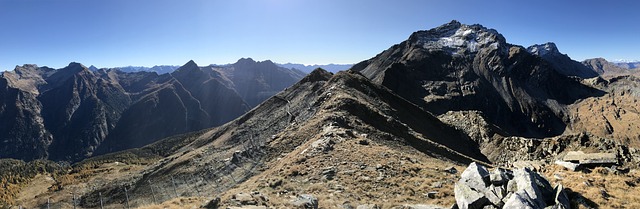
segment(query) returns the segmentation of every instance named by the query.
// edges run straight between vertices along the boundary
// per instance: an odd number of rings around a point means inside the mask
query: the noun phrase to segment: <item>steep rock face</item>
[[[60,160],[80,159],[89,156],[104,139],[115,126],[122,113],[131,102],[125,91],[117,85],[113,85],[102,79],[98,79],[85,67],[77,63],[72,63],[68,67],[58,70],[53,74],[45,79],[48,84],[41,87],[43,91],[38,97],[44,108],[42,112],[45,126],[53,135],[54,139],[49,149],[50,158]]]
[[[414,32],[409,39],[386,50],[371,59],[355,65],[351,70],[361,72],[376,83],[384,85],[396,93],[435,114],[440,115],[448,111],[477,110],[483,112],[489,122],[499,127],[508,135],[516,135],[534,137],[541,137],[562,134],[568,121],[565,105],[573,103],[577,99],[601,93],[561,74],[550,64],[539,57],[531,54],[525,48],[506,43],[504,37],[494,30],[477,25],[466,25],[455,21],[430,30]]]
[[[198,67],[195,62],[191,61],[170,74],[159,75],[154,72],[141,72],[127,73],[114,69],[90,69],[78,63],[72,63],[68,66],[59,70],[31,65],[24,65],[10,72],[4,72],[0,78],[0,121],[7,125],[0,126],[0,158],[8,157],[29,160],[41,158],[75,161],[94,155],[143,146],[159,139],[173,135],[221,125],[243,114],[253,108],[237,92],[235,83],[220,71],[211,67]],[[297,81],[297,75],[284,78],[271,68],[264,69],[258,66],[250,69],[244,74],[233,74],[237,80],[242,80],[241,76],[251,76],[247,82],[272,75],[277,79],[266,79],[267,88],[259,88],[249,89],[245,92],[254,103],[258,103],[274,94],[277,88],[283,89]],[[257,77],[249,72],[262,75]]]
[[[192,61],[186,64],[171,74],[175,78],[182,83],[185,89],[190,92],[192,96],[198,100],[200,104],[200,108],[206,112],[218,112],[219,114],[213,115],[209,115],[211,122],[206,126],[208,127],[212,125],[217,126],[227,122],[239,116],[237,113],[240,112],[244,113],[257,104],[251,105],[238,94],[233,88],[232,84],[218,72],[213,70],[201,69]],[[267,98],[257,101],[258,104]],[[289,85],[293,83],[292,81]]]
[[[249,58],[244,58],[239,60],[229,68],[222,69],[223,73],[234,83],[235,88],[240,96],[251,106],[256,106],[262,101],[283,90],[299,80],[304,76],[304,73],[298,70],[280,67],[268,60],[267,61],[257,62]]]
[[[556,70],[561,74],[568,76],[575,76],[581,78],[590,78],[597,77],[598,73],[591,69],[585,66],[581,63],[573,60],[565,54],[560,53],[557,47],[554,43],[549,42],[544,44],[539,44],[528,47],[527,50],[532,54],[539,56],[550,64]]]
[[[0,153],[2,153],[2,157],[15,158],[19,158],[29,160],[46,157],[47,155],[47,149],[53,138],[51,134],[45,128],[41,115],[42,105],[37,99],[36,94],[18,89],[9,85],[6,79],[0,79],[0,123],[4,124],[0,126]]]

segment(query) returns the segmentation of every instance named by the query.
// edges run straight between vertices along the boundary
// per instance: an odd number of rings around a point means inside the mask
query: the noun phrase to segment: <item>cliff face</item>
[[[4,72],[0,78],[0,120],[4,125],[0,127],[0,158],[14,158],[28,160],[43,158],[62,160],[77,161],[96,154],[101,154],[146,145],[159,139],[173,135],[221,125],[241,115],[265,99],[299,80],[299,75],[289,77],[271,68],[259,66],[249,69],[243,74],[234,74],[236,80],[247,81],[238,85],[214,68],[200,67],[191,61],[170,74],[162,74],[143,72],[127,73],[114,69],[102,69],[92,71],[78,63],[72,63],[66,67],[58,70],[32,65],[24,65],[10,72]],[[238,94],[237,86],[247,85],[257,77],[243,78],[258,72],[262,75],[279,75],[278,79],[267,79],[262,84],[271,88],[242,89],[244,93],[250,96],[242,97]],[[249,98],[253,105],[244,100]]]

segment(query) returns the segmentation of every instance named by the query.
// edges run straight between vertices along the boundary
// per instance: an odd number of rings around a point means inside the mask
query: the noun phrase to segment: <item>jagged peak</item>
[[[263,64],[275,65],[275,63],[270,60],[266,60],[262,61],[258,62],[258,63]]]
[[[532,54],[540,56],[544,56],[548,54],[560,54],[560,53],[555,43],[551,42],[546,42],[548,43],[540,44],[535,44],[531,46],[528,47],[527,50],[528,51]]]
[[[89,71],[89,69],[87,67],[80,63],[76,62],[70,62],[68,66],[61,69],[58,71],[62,71],[72,73],[77,73],[85,71]]]
[[[252,63],[250,64],[256,63],[256,61],[249,57],[247,58],[241,58],[235,63],[238,64],[245,64]]]
[[[311,72],[306,76],[302,79],[301,79],[300,83],[312,82],[323,81],[328,81],[333,75],[333,74],[321,68],[317,68]]]
[[[410,42],[429,50],[436,50],[449,52],[453,55],[459,54],[474,53],[478,52],[483,48],[497,49],[507,45],[505,38],[494,29],[489,29],[479,24],[467,25],[454,20],[448,23],[429,30],[418,31],[412,34],[409,39]]]
[[[69,68],[87,68],[87,67],[80,63],[76,62],[72,62],[66,67]]]
[[[196,67],[198,66],[195,62],[194,60],[190,60],[186,63],[184,63],[186,64],[182,66],[192,67],[194,66]]]
[[[194,62],[196,61],[190,60],[182,66],[180,67],[175,71],[176,73],[183,72],[200,71],[200,70],[199,66]]]

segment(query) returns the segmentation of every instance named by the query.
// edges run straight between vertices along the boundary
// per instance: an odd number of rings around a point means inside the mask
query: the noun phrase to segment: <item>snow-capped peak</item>
[[[541,56],[541,57],[551,53],[552,54],[559,53],[559,51],[555,43],[551,42],[548,42],[544,44],[536,44],[529,47],[527,49],[530,53],[536,55]]]
[[[426,49],[447,51],[453,55],[469,53],[476,53],[481,49],[487,47],[493,49],[497,49],[506,43],[505,39],[496,31],[492,29],[488,29],[480,25],[464,25],[455,20],[449,23],[427,31],[419,31],[413,34],[410,40],[414,40],[416,44],[421,46]]]

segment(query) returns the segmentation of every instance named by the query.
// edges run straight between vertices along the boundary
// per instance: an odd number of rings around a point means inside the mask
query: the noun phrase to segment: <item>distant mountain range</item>
[[[297,69],[302,71],[308,73],[318,68],[321,68],[327,71],[335,73],[339,71],[347,70],[353,66],[353,64],[337,64],[317,65],[307,65],[301,64],[287,63],[285,64],[278,64],[279,66],[291,69]]]
[[[241,59],[237,63],[226,66],[213,66],[199,67],[192,60],[171,73],[159,74],[155,72],[124,72],[119,69],[90,69],[79,63],[72,63],[61,69],[54,69],[32,65],[23,65],[12,71],[3,72],[0,78],[0,132],[0,158],[14,158],[27,160],[43,158],[58,160],[76,161],[100,153],[106,153],[145,145],[168,136],[220,125],[232,120],[248,111],[264,100],[294,83],[304,76],[303,72],[280,67],[269,61],[257,62],[251,59]]]
[[[148,67],[138,66],[134,66],[118,67],[118,69],[124,72],[141,72],[139,71],[154,72],[161,74],[170,73],[178,69],[181,66],[173,65],[161,65],[159,66]],[[98,69],[92,66],[90,69],[94,70]]]
[[[354,65],[352,64],[339,64],[313,65],[309,65],[290,63],[283,64],[275,63],[278,66],[290,69],[296,69],[305,73],[308,73],[318,68],[321,68],[330,72],[336,73],[337,71],[347,70]],[[158,66],[149,67],[139,66],[135,66],[115,67],[119,70],[125,72],[140,72],[142,71],[147,72],[155,72],[159,74],[171,73],[181,66],[175,65],[160,65]],[[97,71],[99,69],[93,65],[88,68],[93,71]],[[218,66],[228,66],[226,65],[215,65]]]

